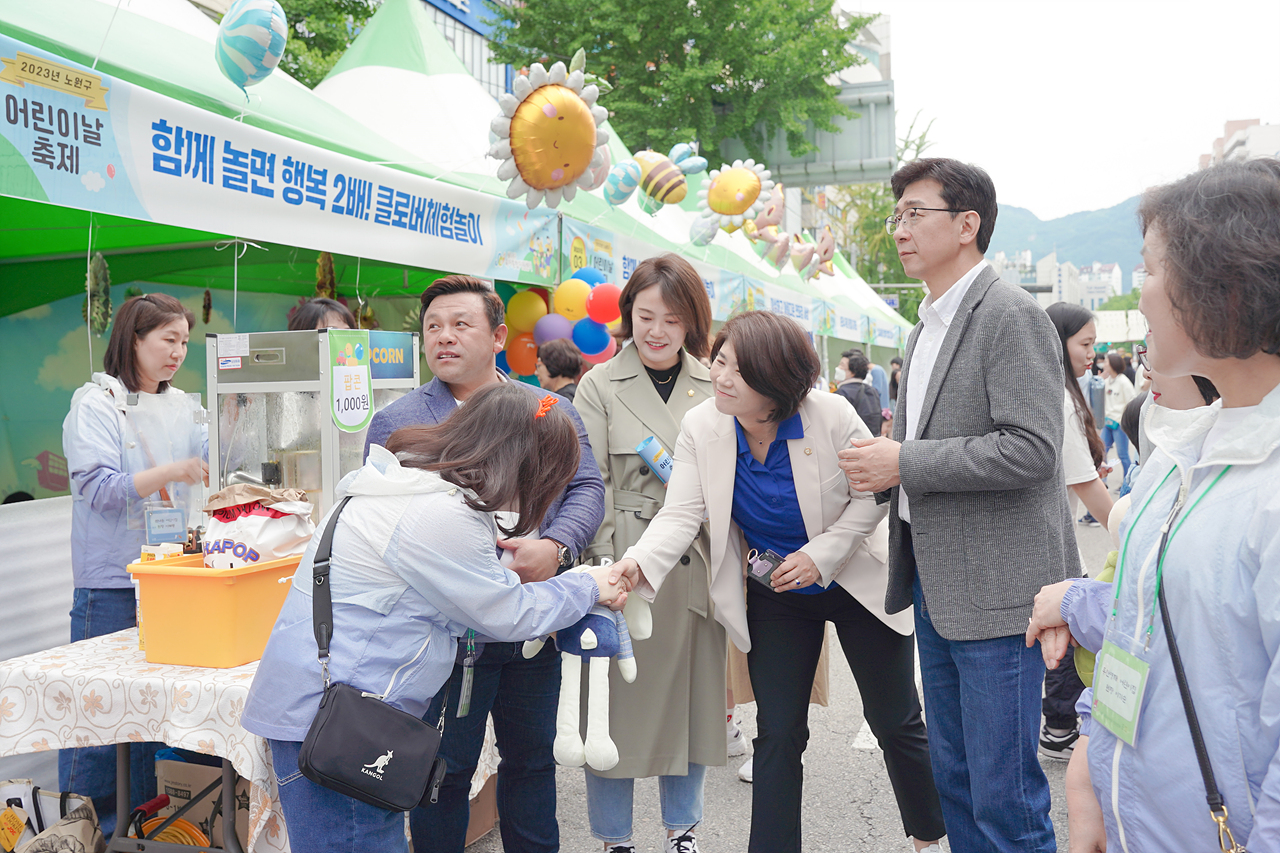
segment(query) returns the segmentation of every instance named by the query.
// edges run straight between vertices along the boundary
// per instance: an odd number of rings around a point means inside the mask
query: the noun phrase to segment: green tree
[[[322,81],[358,34],[368,19],[381,4],[383,0],[279,0],[289,23],[289,36],[285,52],[278,67],[308,87],[313,88]]]
[[[1133,289],[1130,293],[1117,295],[1112,297],[1102,304],[1097,310],[1138,310],[1138,303],[1141,293],[1141,288]]]
[[[612,89],[601,103],[611,111],[611,125],[633,149],[649,147],[665,152],[675,143],[696,139],[713,160],[723,139],[740,138],[754,157],[761,160],[766,136],[784,129],[791,154],[800,155],[814,148],[802,137],[806,120],[825,130],[834,131],[833,118],[853,114],[836,100],[839,88],[826,82],[827,77],[865,60],[848,46],[853,36],[873,18],[855,18],[846,30],[839,25],[827,0],[796,0],[779,3],[742,3],[737,0],[538,0],[506,6],[487,2],[494,19],[495,60],[523,68],[534,62],[569,61],[579,47],[586,48],[588,72],[600,76]]]

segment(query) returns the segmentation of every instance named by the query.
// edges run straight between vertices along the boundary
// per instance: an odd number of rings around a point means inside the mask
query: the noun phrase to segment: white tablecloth
[[[154,741],[230,759],[237,772],[251,782],[249,827],[246,849],[252,853],[287,853],[289,847],[283,816],[277,798],[270,753],[265,740],[244,730],[238,724],[258,662],[227,669],[205,668],[149,663],[137,646],[137,630],[132,629],[0,662],[0,757],[63,748]],[[471,791],[473,797],[496,770],[499,760],[491,720]]]

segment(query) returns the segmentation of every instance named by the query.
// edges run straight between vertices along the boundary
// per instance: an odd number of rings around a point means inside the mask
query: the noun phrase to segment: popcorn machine
[[[209,467],[212,492],[237,482],[305,490],[316,509],[316,521],[332,506],[334,489],[343,475],[361,466],[367,427],[374,413],[419,386],[419,334],[403,332],[329,329],[206,335],[206,371],[211,407],[209,429]]]

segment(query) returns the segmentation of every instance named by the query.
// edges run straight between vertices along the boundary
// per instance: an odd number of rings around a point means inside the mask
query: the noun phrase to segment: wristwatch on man
[[[561,571],[572,566],[574,561],[573,553],[569,547],[563,543],[551,537],[543,537],[557,546],[558,567]]]

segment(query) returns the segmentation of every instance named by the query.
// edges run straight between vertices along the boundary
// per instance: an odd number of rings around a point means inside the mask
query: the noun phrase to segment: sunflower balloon
[[[773,191],[774,183],[770,178],[770,171],[751,159],[735,161],[732,166],[724,165],[720,169],[711,171],[703,182],[703,188],[698,192],[700,216],[715,221],[726,233],[732,233],[762,210]]]
[[[502,95],[498,101],[503,113],[493,119],[490,127],[499,139],[490,149],[489,156],[503,161],[497,172],[498,179],[510,181],[506,195],[513,200],[523,195],[530,210],[544,200],[549,207],[556,208],[562,198],[571,200],[579,187],[589,190],[594,180],[591,170],[603,164],[608,133],[597,128],[607,117],[607,111],[595,103],[600,93],[596,85],[584,85],[585,53],[580,50],[567,70],[563,62],[557,62],[548,70],[538,63],[532,65],[528,74],[515,77],[512,93]]]

